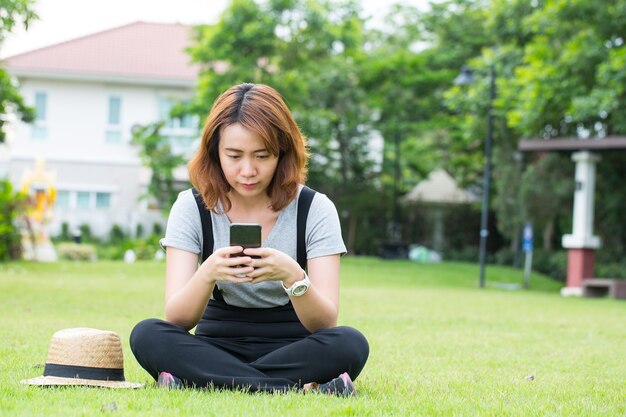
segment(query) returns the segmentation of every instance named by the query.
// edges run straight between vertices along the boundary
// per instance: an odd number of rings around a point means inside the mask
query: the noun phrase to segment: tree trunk
[[[513,264],[514,268],[519,268],[520,262],[519,263],[520,255],[520,247],[521,227],[516,227],[511,241],[511,245],[510,249],[514,255],[514,259]]]
[[[341,156],[340,161],[340,166],[342,182],[342,185],[346,186],[348,184],[349,158],[347,146],[339,121],[337,121],[334,125],[336,136],[337,141],[339,146],[339,151]]]
[[[354,251],[355,249],[355,243],[357,224],[357,217],[354,213],[350,213],[349,227],[348,231],[347,248],[349,254],[355,255]]]
[[[544,227],[543,234],[543,248],[549,251],[553,249],[553,245],[552,244],[555,226],[555,220],[552,216],[548,221]]]

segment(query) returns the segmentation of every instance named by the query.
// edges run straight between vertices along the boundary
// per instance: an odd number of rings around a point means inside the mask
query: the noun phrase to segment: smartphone
[[[232,223],[230,226],[230,246],[242,246],[244,249],[261,247],[261,225],[250,223]],[[244,256],[243,252],[232,256]]]

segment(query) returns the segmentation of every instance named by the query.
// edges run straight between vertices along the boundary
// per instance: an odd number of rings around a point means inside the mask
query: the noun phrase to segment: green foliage
[[[3,42],[7,34],[12,31],[15,27],[20,25],[27,29],[30,23],[38,18],[32,7],[35,2],[34,0],[0,0],[0,43]]]
[[[618,152],[606,152],[601,155],[601,159],[597,165],[595,215],[596,220],[594,230],[602,238],[602,247],[598,252],[598,260],[602,262],[622,262],[626,257],[626,222],[623,215],[626,204],[626,190],[624,186],[624,178],[626,178],[626,151],[622,150]]]
[[[481,2],[442,1],[422,17],[416,27],[423,29],[421,36],[431,42],[419,55],[428,53],[449,57],[455,54],[474,70],[475,83],[470,87],[451,87],[444,96],[451,114],[445,118],[447,136],[451,139],[451,154],[446,164],[451,173],[467,185],[477,184],[482,173],[488,103],[489,65],[496,69],[496,98],[494,102],[493,204],[498,220],[498,228],[515,246],[522,223],[533,220],[539,245],[547,249],[561,245],[559,235],[570,231],[574,163],[566,157],[528,155],[523,162],[515,153],[519,138],[589,137],[598,139],[608,135],[623,135],[626,131],[625,103],[626,57],[624,41],[626,10],[626,1],[552,1],[494,0]],[[596,209],[601,222],[596,221],[598,233],[607,244],[604,249],[614,259],[623,259],[626,237],[624,220],[617,218],[626,204],[626,194],[619,178],[625,159],[616,152],[608,155],[598,166],[597,196]],[[454,64],[449,60],[447,68],[452,69]]]
[[[22,194],[13,190],[11,183],[7,180],[0,180],[0,263],[12,259],[18,259],[21,255],[21,233],[15,222],[21,216],[25,214],[25,196]]]
[[[109,233],[109,242],[113,244],[117,244],[123,241],[126,237],[126,235],[121,227],[117,224],[113,224]]]
[[[344,236],[351,252],[375,254],[386,236],[395,200],[438,167],[446,168],[461,185],[481,195],[489,108],[493,115],[492,222],[498,228],[490,239],[490,249],[499,249],[505,238],[514,250],[523,223],[533,221],[538,246],[548,250],[559,245],[560,234],[570,232],[573,164],[566,156],[520,156],[516,151],[519,138],[616,135],[626,133],[626,60],[625,43],[626,0],[600,1],[453,0],[435,1],[427,11],[400,5],[393,6],[381,29],[369,29],[356,1],[258,0],[234,0],[228,6],[217,23],[196,27],[190,55],[203,68],[194,101],[177,109],[205,117],[218,94],[237,83],[251,82],[271,84],[284,96],[309,141],[311,155],[308,184],[331,197],[339,210]],[[611,259],[620,259],[626,251],[626,226],[618,214],[626,204],[626,194],[622,186],[624,160],[611,154],[599,165],[597,213],[605,220],[597,229]],[[145,163],[156,172],[150,191],[165,209],[175,197],[171,172],[180,162],[159,138],[157,125],[142,130]],[[474,70],[474,84],[455,87],[454,80],[464,64]],[[489,102],[489,68],[493,66],[496,76],[496,98]],[[454,245],[456,251],[475,244],[475,236]],[[414,233],[405,226],[403,239],[411,239]],[[404,225],[413,214],[403,208]],[[370,150],[381,139],[379,155]]]
[[[542,237],[536,239],[543,249],[549,250],[553,249],[556,227],[559,218],[571,222],[572,205],[574,188],[574,164],[570,162],[569,155],[561,155],[554,153],[538,156],[535,163],[527,168],[522,177],[520,192],[521,199],[525,204],[528,215],[527,219],[532,219],[536,235],[542,230]]]
[[[599,278],[620,279],[626,279],[626,262],[613,262],[611,263],[600,263],[596,264],[596,271],[595,276]]]
[[[81,242],[86,243],[97,243],[98,239],[95,237],[93,235],[89,224],[84,223],[79,226],[79,227]]]
[[[163,236],[163,226],[159,223],[153,223],[152,228],[152,235],[159,236]]]
[[[34,109],[25,105],[21,96],[11,77],[7,72],[0,68],[0,144],[4,142],[6,138],[4,128],[5,118],[1,116],[9,112],[15,112],[24,122],[29,123],[33,121],[35,114]],[[31,21],[35,20],[39,17],[31,10],[35,0],[0,0],[0,47],[8,33],[12,31],[16,26],[22,26],[27,29]]]
[[[202,63],[206,69],[201,75],[196,99],[190,109],[203,117],[208,113],[210,105],[220,93],[233,85],[243,82],[265,83],[275,88],[282,94],[306,136],[313,155],[310,161],[308,185],[332,197],[340,213],[344,230],[348,237],[350,250],[370,253],[374,250],[379,233],[370,234],[371,229],[364,226],[386,215],[384,205],[381,210],[379,197],[385,194],[378,180],[379,165],[370,151],[369,144],[375,135],[372,126],[375,109],[368,104],[368,88],[361,82],[369,68],[364,59],[364,21],[356,1],[269,1],[236,0],[232,2],[215,25],[198,27],[195,34],[197,45],[191,48],[191,54],[195,61]]]
[[[533,270],[550,276],[556,280],[565,282],[567,274],[567,252],[563,250],[557,251],[551,251],[539,249],[535,249],[533,252],[532,266]]]
[[[622,66],[624,51],[623,39],[626,10],[623,0],[594,2],[581,0],[573,2],[546,2],[535,8],[530,15],[522,16],[530,38],[525,46],[523,61],[517,68],[511,84],[517,91],[517,99],[510,104],[509,123],[523,135],[548,137],[587,134],[593,136],[623,133],[625,127],[621,116],[624,108],[624,83],[620,81],[626,76],[626,67]]]
[[[181,190],[181,185],[177,184],[174,177],[174,169],[182,165],[186,161],[181,155],[173,154],[171,145],[168,138],[160,134],[160,130],[163,126],[163,122],[141,126],[136,126],[133,130],[132,143],[140,147],[139,154],[144,165],[151,170],[151,178],[148,186],[147,193],[143,198],[153,198],[158,206],[163,211],[168,212]]]
[[[68,241],[71,240],[70,230],[69,229],[69,225],[66,221],[61,224],[61,232],[59,236],[58,235],[58,240],[64,241]]]
[[[135,239],[127,237],[121,240],[111,241],[97,246],[98,259],[115,260],[123,260],[127,250],[133,250],[137,260],[153,260],[157,251],[160,250],[159,240],[162,235],[153,235],[146,238],[135,238]]]

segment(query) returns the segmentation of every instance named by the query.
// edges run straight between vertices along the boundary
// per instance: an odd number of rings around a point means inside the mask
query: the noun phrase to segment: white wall
[[[93,234],[103,237],[107,236],[113,223],[122,226],[127,232],[135,233],[137,223],[142,223],[146,232],[150,231],[154,222],[165,223],[159,211],[151,210],[139,198],[145,191],[149,176],[143,175],[137,147],[130,145],[132,125],[156,122],[159,117],[159,97],[189,98],[193,93],[191,89],[94,82],[21,78],[20,90],[26,104],[34,106],[36,92],[47,93],[46,119],[42,125],[47,128],[47,138],[35,140],[32,135],[33,126],[19,122],[15,123],[7,141],[4,158],[9,159],[2,164],[8,167],[8,174],[13,184],[20,185],[25,171],[33,169],[36,159],[43,158],[48,169],[56,173],[58,190],[101,192],[112,193],[111,206],[107,209],[79,209],[75,207],[56,210],[50,229],[52,235],[59,234],[63,221],[72,227],[85,223],[90,224]],[[109,96],[121,97],[120,125],[122,134],[120,143],[107,143],[105,135],[108,127]]]
[[[36,92],[41,91],[47,93],[47,114],[45,124],[48,134],[45,140],[31,138],[33,126],[17,122],[14,139],[8,144],[14,157],[42,157],[48,160],[70,160],[107,162],[115,164],[137,163],[137,150],[129,145],[132,126],[136,124],[147,124],[158,120],[158,95],[188,97],[193,92],[179,89],[158,88],[149,86],[136,86],[54,80],[21,79],[21,92],[27,104],[33,106]],[[121,120],[122,140],[120,144],[107,143],[105,137],[107,126],[109,96],[121,96]]]

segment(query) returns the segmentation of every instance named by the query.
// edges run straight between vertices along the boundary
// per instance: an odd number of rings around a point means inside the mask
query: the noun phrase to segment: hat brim
[[[40,386],[86,386],[110,388],[131,389],[142,388],[144,384],[125,381],[116,381],[94,380],[75,378],[67,378],[51,376],[41,376],[39,377],[21,381],[22,384]]]

